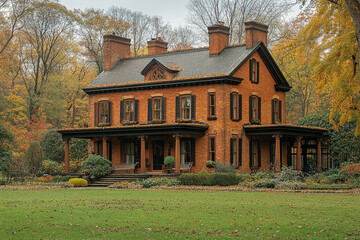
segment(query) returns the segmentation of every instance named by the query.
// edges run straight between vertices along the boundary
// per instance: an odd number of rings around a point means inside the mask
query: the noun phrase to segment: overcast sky
[[[186,6],[189,0],[59,0],[61,4],[65,6],[69,9],[77,9],[96,8],[107,9],[113,6],[122,7],[127,8],[133,11],[140,11],[148,15],[153,16],[157,15],[162,17],[165,22],[168,22],[174,27],[186,25],[187,10]],[[293,12],[289,14],[289,17],[294,17],[299,12],[299,8],[295,8]]]
[[[173,26],[186,25],[185,19],[187,15],[187,11],[186,6],[189,0],[60,0],[60,3],[67,7],[69,9],[74,9],[96,8],[107,9],[112,6],[123,7],[129,9],[133,11],[140,11],[148,15],[153,16],[157,15],[162,17],[165,22],[169,22]]]

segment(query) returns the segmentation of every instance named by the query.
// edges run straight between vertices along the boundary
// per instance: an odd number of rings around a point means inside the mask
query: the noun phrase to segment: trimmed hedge
[[[68,181],[73,185],[71,186],[78,187],[84,187],[88,186],[88,184],[87,180],[80,178],[73,178]]]
[[[226,186],[237,185],[244,179],[240,176],[235,174],[229,173],[217,173],[211,174],[207,173],[207,174],[200,173],[198,174],[183,174],[179,176],[179,180],[181,185],[191,185],[212,186],[217,186],[215,185]]]

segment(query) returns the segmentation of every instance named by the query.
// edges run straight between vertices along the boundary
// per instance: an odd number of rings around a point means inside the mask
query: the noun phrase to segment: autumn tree
[[[73,44],[72,28],[73,18],[68,10],[60,4],[54,3],[45,3],[38,6],[31,15],[28,15],[21,20],[24,26],[21,31],[22,37],[17,39],[20,52],[19,56],[22,67],[21,72],[21,78],[26,88],[28,99],[28,112],[30,121],[34,116],[38,118],[41,105],[40,100],[48,83],[54,79],[53,74],[61,72],[61,68],[68,60],[71,55],[71,51]]]
[[[244,40],[244,23],[247,21],[259,21],[270,26],[269,40],[271,41],[276,39],[275,34],[281,25],[284,14],[287,13],[296,2],[296,1],[280,0],[190,0],[188,6],[189,14],[187,19],[190,24],[201,30],[204,42],[207,42],[208,33],[207,28],[209,26],[220,21],[225,23],[225,25],[230,27],[230,36],[229,43],[242,43]]]

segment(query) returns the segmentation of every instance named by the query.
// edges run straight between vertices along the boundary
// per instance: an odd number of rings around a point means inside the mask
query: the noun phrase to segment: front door
[[[162,170],[162,166],[164,163],[164,141],[162,140],[156,140],[158,141],[153,141],[153,170]]]

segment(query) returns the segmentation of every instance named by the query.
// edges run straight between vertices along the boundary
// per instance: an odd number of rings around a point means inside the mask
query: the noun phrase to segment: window
[[[251,140],[250,143],[250,167],[252,168],[256,168],[261,167],[261,161],[260,142],[257,140]]]
[[[332,167],[331,164],[329,156],[329,151],[327,147],[326,148],[322,148],[321,150],[322,166],[323,169],[327,169]]]
[[[230,141],[230,164],[231,166],[236,165],[237,153],[237,139],[235,138],[231,138]]]
[[[215,160],[216,155],[215,142],[215,137],[209,137],[209,160],[211,161],[215,161],[216,159]]]
[[[134,114],[135,116],[134,111],[134,100],[126,100],[125,103],[125,120],[130,122],[134,122],[135,121]]]
[[[250,59],[250,64],[249,62],[250,70],[250,81],[253,83],[258,83],[259,81],[259,62],[255,59]]]
[[[261,119],[261,98],[256,96],[250,96],[249,101],[249,117],[250,123],[259,123]]]
[[[181,119],[184,120],[190,120],[191,118],[191,96],[190,96],[186,95],[188,96],[181,96]]]
[[[280,101],[277,99],[273,99],[272,102],[272,123],[274,124],[281,123],[281,101]]]
[[[153,119],[151,120],[156,121],[161,121],[162,119],[162,98],[154,98],[153,101]]]
[[[296,166],[297,152],[297,146],[292,146],[290,152],[291,156],[290,158],[291,162],[288,162],[289,166],[292,166],[294,170],[295,168],[296,170]]]
[[[215,119],[216,117],[216,104],[215,106],[216,101],[216,97],[215,93],[209,93],[208,96],[208,118],[211,119]]]
[[[165,72],[162,68],[158,67],[157,67],[152,71],[151,76],[151,80],[154,80],[165,79]]]
[[[195,95],[182,95],[176,97],[176,106],[175,115],[176,121],[186,121],[195,120]]]
[[[95,117],[95,126],[102,125],[110,125],[111,123],[111,102],[109,101],[102,101],[95,103],[94,109]]]
[[[180,142],[180,152],[181,164],[183,164],[191,162],[195,163],[195,139],[182,139]]]
[[[231,120],[237,121],[241,119],[242,111],[242,96],[235,92],[234,92],[230,94],[230,116]]]

